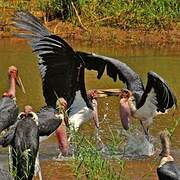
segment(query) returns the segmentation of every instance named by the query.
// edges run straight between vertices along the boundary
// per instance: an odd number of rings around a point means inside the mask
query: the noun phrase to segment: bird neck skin
[[[15,97],[16,89],[16,79],[12,76],[10,76],[9,81],[10,81],[9,86],[8,94],[10,94],[14,97]]]
[[[160,162],[159,169],[161,167],[168,162],[173,161],[174,161],[174,158],[170,155],[167,156],[162,158]]]
[[[131,96],[128,100],[128,104],[131,112],[132,117],[133,115],[136,111],[137,110],[132,98]]]
[[[70,148],[68,140],[68,138],[66,130],[66,126],[64,120],[63,120],[61,124],[56,130],[56,136],[59,144],[59,148],[63,156],[68,156],[69,152],[69,148]]]
[[[6,97],[15,98],[16,90],[16,77],[15,79],[14,75],[9,74],[9,88],[3,95],[3,97]]]

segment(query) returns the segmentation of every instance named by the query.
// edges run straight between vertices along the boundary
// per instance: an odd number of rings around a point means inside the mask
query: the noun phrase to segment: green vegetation
[[[140,0],[78,0],[65,0],[67,1],[59,0],[0,0],[0,7],[5,8],[12,8],[18,10],[40,11],[43,13],[45,21],[51,20],[55,18],[59,18],[65,20],[71,21],[75,24],[86,27],[97,26],[106,26],[115,27],[123,29],[140,28],[146,29],[153,28],[158,28],[169,29],[174,23],[179,26],[180,20],[180,5],[179,0],[146,0],[148,1]]]
[[[96,179],[101,180],[107,180],[112,179],[114,180],[125,179],[124,172],[123,172],[125,164],[125,161],[120,159],[113,160],[109,160],[104,157],[103,158],[102,152],[99,151],[96,146],[91,140],[89,140],[82,135],[78,133],[73,135],[73,143],[75,146],[75,158],[74,162],[75,172],[77,179],[82,179],[86,177],[88,179],[92,180]]]

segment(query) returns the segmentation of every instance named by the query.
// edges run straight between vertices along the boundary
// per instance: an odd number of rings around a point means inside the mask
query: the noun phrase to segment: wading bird
[[[8,91],[4,93],[2,99],[0,101],[0,132],[1,132],[8,127],[16,122],[16,119],[18,115],[19,110],[18,109],[18,105],[17,107],[15,98],[16,90],[16,85],[18,81],[18,75],[17,68],[14,66],[10,66],[8,70],[9,83],[9,87]]]
[[[0,139],[0,144],[4,147],[10,145],[10,171],[14,176],[15,179],[30,180],[32,179],[35,172],[40,173],[39,170],[34,168],[40,168],[39,164],[39,160],[37,156],[39,148],[39,136],[47,136],[54,132],[61,123],[63,116],[58,115],[54,108],[48,107],[42,108],[38,114],[34,113],[31,106],[26,105],[24,111],[18,115],[16,123],[12,125],[9,129]],[[41,179],[42,179],[41,174],[39,174]]]
[[[85,69],[98,71],[97,79],[100,79],[106,68],[108,77],[109,75],[115,82],[118,75],[120,80],[127,84],[127,88],[131,91],[130,96],[124,97],[123,93],[121,93],[120,109],[121,113],[120,113],[122,124],[125,129],[129,128],[128,124],[129,120],[128,116],[133,115],[140,119],[146,133],[147,135],[147,129],[144,127],[143,122],[149,122],[154,116],[156,111],[165,112],[165,110],[176,104],[176,99],[175,97],[163,79],[154,72],[148,72],[148,83],[146,89],[145,89],[139,76],[129,67],[125,64],[115,59],[103,56],[76,51],[73,50],[71,46],[61,38],[49,32],[36,17],[27,12],[18,12],[13,19],[17,28],[25,30],[27,31],[24,33],[19,33],[17,36],[28,39],[32,47],[33,51],[38,57],[39,61],[38,62],[42,80],[43,92],[47,105],[50,105],[55,108],[57,97],[63,97],[67,103],[68,114],[70,118],[70,122],[77,130],[83,121],[90,118],[94,109],[92,103],[88,98],[85,87],[84,74],[85,76]],[[77,113],[81,114],[82,121],[80,118],[76,118]]]
[[[45,107],[41,109],[39,113],[34,113],[31,106],[25,106],[24,112],[23,112],[18,115],[18,108],[15,101],[16,88],[17,74],[17,67],[11,66],[8,71],[9,81],[10,85],[8,91],[4,93],[0,103],[0,108],[1,106],[0,113],[0,126],[2,130],[9,128],[0,138],[0,144],[4,147],[10,145],[10,162],[9,162],[11,174],[14,176],[14,179],[31,180],[34,174],[35,167],[37,159],[37,154],[39,147],[39,136],[45,136],[49,135],[57,129],[61,123],[62,119],[64,118],[64,114],[59,114],[54,108],[50,107]],[[6,174],[1,174],[6,177]],[[8,173],[6,178],[9,178]]]
[[[124,83],[127,85],[127,89],[122,89],[119,94],[120,100],[120,118],[124,129],[127,130],[129,129],[129,118],[132,117],[139,119],[145,133],[149,140],[148,130],[149,126],[152,122],[154,117],[161,113],[165,113],[169,109],[173,107],[177,107],[177,102],[176,98],[174,94],[168,85],[163,78],[156,73],[151,71],[147,73],[148,79],[147,84],[145,89],[141,79],[139,75],[132,70],[127,64],[123,63],[118,60],[104,56],[79,52],[80,57],[84,60],[86,68],[90,70],[97,70],[98,74],[97,79],[102,77],[106,65],[107,74],[115,81],[117,81],[117,77]]]
[[[157,172],[159,180],[180,180],[180,168],[177,167],[175,163],[174,159],[170,154],[170,147],[169,142],[168,133],[169,132],[165,131],[160,134],[160,138],[161,142],[162,150],[160,154],[161,158],[160,164],[158,168],[157,167]]]

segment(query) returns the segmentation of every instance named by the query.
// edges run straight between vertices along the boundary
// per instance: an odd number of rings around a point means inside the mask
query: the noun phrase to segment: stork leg
[[[147,140],[150,141],[149,130],[148,128],[145,128],[143,123],[140,119],[140,123],[142,127]]]

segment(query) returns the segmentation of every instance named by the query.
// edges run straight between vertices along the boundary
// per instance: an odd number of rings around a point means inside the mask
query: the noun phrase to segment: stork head
[[[65,99],[61,97],[62,98],[58,98],[56,104],[56,106],[59,112],[60,115],[61,113],[64,117],[64,121],[67,127],[69,127],[69,121],[67,117],[66,119],[66,113],[68,105],[66,100]]]
[[[25,115],[26,114],[27,114],[33,111],[33,110],[32,106],[28,105],[27,104],[24,108]]]
[[[123,98],[127,100],[131,97],[132,97],[132,92],[130,90],[126,89],[122,89],[119,94],[120,99],[124,99]]]
[[[92,101],[93,99],[97,99],[97,90],[89,90],[87,93],[88,98]]]
[[[131,91],[130,91],[127,89],[122,89],[120,92],[119,96],[120,98],[120,117],[122,125],[125,130],[128,130],[129,128],[129,118],[131,114],[131,110],[129,104],[129,98],[133,96],[132,95]]]
[[[17,67],[13,66],[10,66],[8,69],[8,74],[9,78],[13,78],[16,79],[18,74],[18,72]]]
[[[25,89],[21,79],[18,73],[18,71],[17,67],[13,66],[10,66],[8,69],[8,73],[9,79],[13,79],[17,82],[16,83],[22,91],[25,95]]]
[[[36,122],[37,125],[38,123],[38,115],[37,117],[36,113],[33,112],[33,110],[32,106],[28,105],[27,104],[24,108],[24,111],[19,114],[18,117],[18,118],[22,120],[26,118],[30,118]]]
[[[56,104],[57,108],[60,110],[66,111],[68,106],[67,102],[64,98],[60,97],[62,98],[58,98]]]

